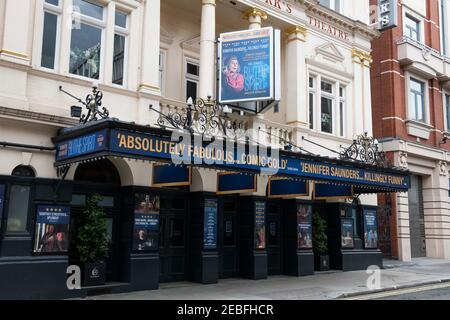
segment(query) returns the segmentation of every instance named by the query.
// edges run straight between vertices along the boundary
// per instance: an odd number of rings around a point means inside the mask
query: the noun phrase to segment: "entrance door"
[[[268,262],[268,275],[279,275],[283,273],[282,258],[282,250],[283,246],[282,242],[281,225],[282,219],[281,214],[281,210],[282,206],[278,203],[269,203],[268,208],[266,231]]]
[[[106,269],[106,281],[108,282],[119,281],[119,239],[120,217],[120,209],[119,198],[111,195],[106,195],[99,193],[102,198],[99,205],[103,210],[106,216],[107,233],[110,240],[107,258],[105,259]],[[78,223],[78,219],[82,213],[88,197],[92,196],[93,192],[88,194],[74,193],[72,196],[72,204],[71,227],[76,230]],[[87,191],[86,186],[84,191]]]
[[[184,281],[186,278],[186,268],[187,264],[186,253],[186,241],[187,237],[186,233],[187,201],[185,198],[173,197],[168,197],[161,195],[160,228],[159,248],[160,256],[160,282],[167,282]]]
[[[426,257],[425,227],[424,222],[423,191],[422,186],[422,177],[411,175],[411,188],[408,195],[409,201],[409,218],[410,228],[411,250],[411,254],[412,258],[421,257]]]
[[[238,206],[236,199],[227,199],[220,203],[220,207],[222,212],[221,216],[223,217],[222,222],[220,227],[221,231],[219,233],[221,237],[220,246],[221,248],[219,256],[219,277],[224,278],[239,277],[239,249],[238,245],[239,233],[238,214],[237,216]]]

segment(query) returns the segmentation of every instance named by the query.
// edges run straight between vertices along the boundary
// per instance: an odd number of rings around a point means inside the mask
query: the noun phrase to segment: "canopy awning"
[[[352,185],[355,193],[371,193],[404,192],[408,190],[410,186],[409,172],[405,169],[380,167],[362,163],[280,150],[266,150],[252,144],[242,144],[230,141],[201,142],[200,138],[189,135],[181,135],[173,136],[174,132],[148,126],[143,126],[111,119],[107,119],[75,127],[62,129],[59,135],[53,139],[57,149],[55,167],[61,168],[77,163],[109,157],[131,158],[140,160],[172,163],[174,158],[176,164],[253,174],[275,174],[280,177],[287,177],[291,179],[325,182],[338,185]]]

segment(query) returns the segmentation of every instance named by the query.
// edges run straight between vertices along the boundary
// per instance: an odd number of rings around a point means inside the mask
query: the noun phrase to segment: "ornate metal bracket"
[[[354,140],[352,145],[345,149],[340,155],[341,159],[348,160],[358,161],[364,163],[373,165],[377,165],[385,167],[389,166],[385,153],[379,150],[379,145],[377,140],[372,137],[369,137],[367,132],[362,135],[360,135]]]
[[[102,111],[99,110],[102,104],[103,93],[98,89],[97,85],[93,85],[93,89],[91,93],[86,96],[85,101],[83,101],[79,98],[73,95],[66,91],[60,85],[59,90],[62,92],[73,98],[86,107],[87,111],[87,114],[81,114],[81,110],[79,116],[81,124],[85,124],[92,121],[97,121],[103,119],[109,118],[109,111],[104,107],[102,107]]]
[[[231,110],[227,105],[223,106],[217,103],[209,97],[206,100],[199,98],[194,101],[190,98],[187,102],[187,108],[180,111],[170,111],[167,115],[161,112],[150,105],[150,109],[160,115],[156,123],[163,128],[169,127],[173,129],[179,129],[186,130],[191,133],[209,136],[216,136],[220,134],[227,137],[236,137],[241,128],[238,124],[229,117]]]

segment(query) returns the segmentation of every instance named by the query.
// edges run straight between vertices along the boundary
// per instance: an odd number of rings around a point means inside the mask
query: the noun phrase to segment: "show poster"
[[[274,32],[273,28],[261,28],[263,29],[241,31],[221,34],[219,51],[221,67],[219,80],[220,82],[220,103],[233,103],[262,100],[270,100],[274,98]]]
[[[297,236],[298,245],[298,249],[312,249],[312,205],[297,204],[297,230],[298,238]]]
[[[365,248],[371,249],[375,249],[378,248],[378,234],[377,229],[378,231],[377,218],[377,212],[374,210],[365,210],[364,213],[364,238]]]
[[[218,203],[216,199],[205,199],[204,216],[204,241],[203,245],[204,249],[217,249],[217,221]]]
[[[69,238],[70,212],[70,207],[63,206],[43,205],[37,206],[37,214],[35,234],[34,249],[34,253],[47,253],[52,254],[66,253],[68,252]]]
[[[5,190],[5,186],[6,185],[0,184],[0,226],[1,228],[1,224],[3,213],[4,204]]]
[[[140,251],[146,251],[158,249],[159,229],[159,222],[160,200],[159,195],[154,195],[137,193],[135,196],[134,221],[133,250]]]
[[[341,244],[342,248],[353,248],[354,246],[354,223],[353,219],[341,219]]]
[[[265,236],[266,238],[265,225],[265,202],[256,201],[255,204],[255,248],[258,249],[265,249],[266,247],[266,243]]]

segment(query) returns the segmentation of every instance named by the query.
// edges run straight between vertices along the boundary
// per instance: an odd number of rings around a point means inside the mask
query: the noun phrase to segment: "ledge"
[[[407,120],[405,122],[408,134],[412,136],[413,136],[428,140],[430,136],[431,129],[434,127],[430,125],[425,123],[413,120]]]

